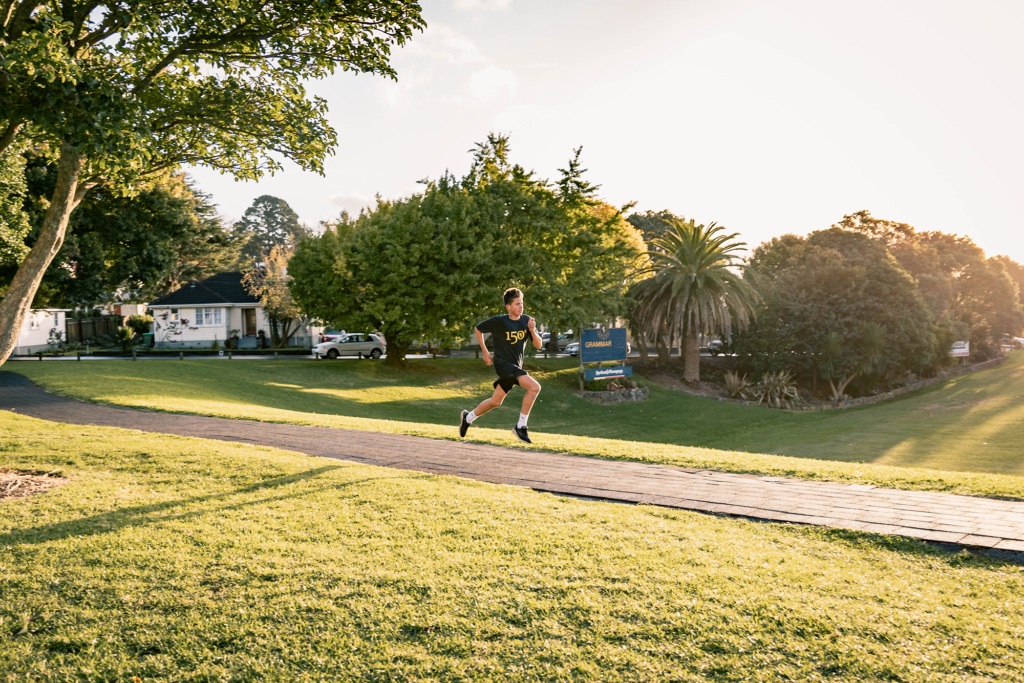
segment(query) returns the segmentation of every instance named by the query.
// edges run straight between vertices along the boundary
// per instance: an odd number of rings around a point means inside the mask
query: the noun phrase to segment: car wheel
[[[339,353],[337,349],[329,349],[326,355],[329,360],[335,360],[339,357]]]
[[[716,357],[719,355],[720,351],[716,349],[712,350],[709,350],[710,354],[714,357]]]
[[[381,350],[377,348],[376,348],[372,350],[370,355],[372,359],[376,360],[381,358],[382,354]]]

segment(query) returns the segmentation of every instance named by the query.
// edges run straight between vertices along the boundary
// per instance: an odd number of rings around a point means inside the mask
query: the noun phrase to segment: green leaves
[[[85,176],[100,178],[131,191],[138,178],[154,170],[184,163],[212,166],[242,178],[256,178],[280,168],[279,155],[317,172],[336,141],[327,120],[325,102],[307,96],[301,82],[330,75],[337,67],[396,77],[389,62],[391,47],[403,44],[425,26],[417,3],[406,0],[305,2],[241,0],[209,4],[179,1],[99,5],[89,2],[45,2],[25,21],[35,1],[15,2],[0,32],[0,110],[7,122],[28,120],[43,139],[74,144],[89,160]]]
[[[667,218],[671,228],[651,240],[651,277],[633,286],[630,296],[640,302],[634,313],[641,325],[657,330],[663,327],[689,334],[720,334],[729,340],[734,324],[742,331],[753,318],[759,298],[757,291],[736,272],[740,266],[737,254],[746,244],[735,241],[737,234],[725,234],[723,226],[697,224],[692,220],[687,223]]]
[[[309,314],[348,329],[379,329],[387,336],[389,360],[420,337],[443,347],[468,338],[474,324],[500,310],[500,293],[512,285],[523,287],[528,314],[557,329],[614,317],[623,303],[621,295],[642,252],[642,239],[617,210],[592,198],[594,188],[581,180],[577,157],[566,172],[567,184],[555,190],[508,160],[508,137],[493,135],[475,148],[473,167],[462,181],[448,175],[428,183],[425,191],[406,200],[379,203],[375,210],[353,222],[342,220],[320,237],[302,241],[289,268],[295,278],[291,291]]]

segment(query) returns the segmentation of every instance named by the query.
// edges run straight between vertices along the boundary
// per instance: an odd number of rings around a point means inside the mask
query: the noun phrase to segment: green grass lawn
[[[852,410],[802,413],[723,403],[653,386],[648,401],[610,406],[591,404],[571,394],[575,377],[570,361],[531,359],[531,369],[545,387],[530,422],[537,447],[552,451],[749,472],[1006,497],[1024,498],[1024,478],[1024,464],[1024,354],[1018,354],[998,368],[962,376],[897,400]],[[416,434],[436,438],[455,438],[459,409],[472,407],[491,392],[492,370],[474,359],[412,361],[406,371],[395,371],[376,361],[231,361],[221,360],[54,363],[8,363],[3,368],[23,373],[51,391],[89,401],[124,406],[230,417]],[[470,434],[473,439],[518,447],[509,429],[517,417],[520,396],[513,392],[502,408],[481,418]]]
[[[962,553],[951,554],[916,541],[848,531],[768,524],[656,508],[581,501],[516,488],[345,463],[257,447],[104,428],[58,425],[4,412],[0,417],[0,467],[63,471],[71,483],[33,498],[0,502],[0,681],[578,680],[773,681],[777,680],[1010,681],[1024,678],[1024,568]],[[324,365],[314,372],[345,374]],[[249,371],[271,372],[262,362]]]

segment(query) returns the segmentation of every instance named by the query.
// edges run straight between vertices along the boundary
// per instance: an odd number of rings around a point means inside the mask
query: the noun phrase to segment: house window
[[[40,327],[39,314],[34,312],[30,314],[30,329],[37,329]]]
[[[170,308],[170,320],[173,321],[177,321],[179,318],[179,313],[178,309],[176,309],[172,308],[171,310]]]
[[[222,325],[222,309],[218,308],[196,309],[195,324],[198,326],[207,326]]]

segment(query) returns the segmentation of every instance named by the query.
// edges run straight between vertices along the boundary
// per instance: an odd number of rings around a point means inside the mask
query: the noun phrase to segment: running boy
[[[522,368],[526,341],[529,336],[535,348],[540,349],[543,343],[535,328],[535,319],[524,315],[523,293],[517,288],[510,288],[504,292],[503,299],[508,314],[495,316],[478,324],[474,330],[487,365],[492,365],[492,358],[484,342],[483,333],[490,333],[494,350],[494,367],[499,378],[494,383],[495,390],[493,396],[483,401],[473,412],[463,410],[461,414],[460,436],[464,437],[473,421],[485,413],[500,406],[510,390],[517,384],[526,390],[518,423],[512,430],[522,442],[532,443],[528,434],[527,423],[530,411],[542,387]]]

